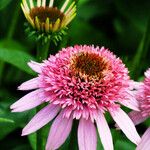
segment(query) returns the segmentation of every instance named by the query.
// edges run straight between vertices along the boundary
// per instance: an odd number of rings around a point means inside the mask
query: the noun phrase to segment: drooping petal
[[[133,97],[134,98],[131,98],[127,100],[120,101],[121,104],[133,110],[138,111],[139,111],[139,105],[137,100]]]
[[[20,90],[30,90],[35,89],[39,87],[38,84],[39,78],[37,77],[38,78],[34,78],[23,83],[17,88]]]
[[[43,94],[43,90],[39,89],[37,90],[36,90],[32,92],[31,92],[23,97],[13,104],[12,104],[10,108],[13,109],[12,112],[20,112],[31,109],[43,103],[44,102],[44,98],[45,98]]]
[[[24,128],[22,132],[23,137],[25,135],[27,135],[34,132],[42,127],[52,120],[57,114],[60,109],[60,107],[55,105],[50,104],[44,108],[37,113],[31,120]]]
[[[143,117],[141,112],[137,111],[133,111],[128,114],[131,119],[135,125],[137,125],[145,121],[148,117]]]
[[[63,115],[63,110],[57,117],[54,121],[51,127],[48,138],[46,146],[46,150],[53,150],[57,149],[64,143],[68,136],[71,130],[72,126],[73,119],[71,116],[68,120],[68,118],[64,118]]]
[[[96,127],[95,129],[94,123],[90,122],[92,121],[90,120],[81,119],[79,123],[78,130],[78,140],[79,150],[96,150],[97,138],[96,131]]]
[[[99,134],[101,141],[105,150],[113,150],[113,144],[111,132],[108,125],[106,120],[102,112],[99,112],[97,117],[95,118]]]
[[[118,109],[114,111],[110,111],[110,113],[112,117],[117,124],[124,133],[133,143],[137,144],[139,143],[141,139],[137,132],[135,127],[132,121],[124,111],[119,108]]]
[[[149,150],[150,146],[150,129],[149,127],[142,137],[141,141],[138,145],[136,149],[137,150]]]
[[[29,67],[33,70],[38,73],[41,73],[43,71],[41,70],[42,64],[40,63],[38,63],[34,61],[29,61],[31,62],[28,62]]]

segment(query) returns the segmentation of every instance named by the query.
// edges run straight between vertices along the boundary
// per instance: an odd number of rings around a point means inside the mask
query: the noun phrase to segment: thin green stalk
[[[150,33],[149,35],[150,31],[150,17],[149,17],[146,28],[145,27],[145,32],[140,43],[134,58],[133,57],[132,70],[132,74],[131,74],[134,79],[138,79],[139,76],[141,72],[143,66],[142,63],[144,59],[145,59],[147,54],[150,41]]]
[[[50,45],[50,42],[45,43],[47,44],[42,44],[41,42],[37,42],[37,60],[41,62],[42,60],[47,58]]]
[[[48,42],[44,44],[41,44],[43,43],[39,41],[38,43],[37,41],[37,60],[40,62],[45,59],[46,59],[49,53],[48,53],[50,45],[50,42]],[[42,150],[46,149],[44,147],[44,141],[45,139],[43,138],[44,134],[44,128],[41,128],[41,129],[37,131],[37,142],[36,149],[38,150]],[[36,112],[37,110],[37,112],[43,108],[43,106],[38,106],[40,107],[37,107]]]
[[[12,19],[9,25],[9,28],[7,34],[7,39],[11,39],[13,36],[15,32],[16,26],[19,18],[21,7],[20,9],[20,4],[18,1],[16,4],[16,9],[15,7],[14,13],[12,17]]]

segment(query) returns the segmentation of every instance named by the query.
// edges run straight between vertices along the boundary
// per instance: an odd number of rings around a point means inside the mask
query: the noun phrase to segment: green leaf
[[[30,144],[33,150],[36,150],[36,144],[37,134],[35,133],[31,134],[28,136],[28,137]]]
[[[125,141],[126,140],[117,140],[116,144],[115,145],[115,150],[135,150],[135,145],[133,143]]]
[[[0,0],[0,10],[4,9],[12,0]]]
[[[32,56],[25,52],[26,51],[26,47],[25,47],[17,42],[16,41],[12,41],[4,40],[2,41],[0,41],[0,60],[4,61],[5,62],[9,63],[23,71],[24,71],[29,74],[34,75],[33,71],[27,66],[27,62],[31,61],[29,60],[34,60],[34,58]]]
[[[1,118],[0,116],[0,123],[14,123],[14,120],[7,118]]]

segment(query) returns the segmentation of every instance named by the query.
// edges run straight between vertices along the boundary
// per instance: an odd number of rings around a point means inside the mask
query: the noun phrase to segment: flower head
[[[46,149],[56,149],[62,145],[68,136],[72,127],[73,119],[79,120],[78,133],[78,139],[79,149],[96,150],[96,129],[94,122],[96,123],[104,149],[113,149],[113,145],[111,133],[104,115],[107,110],[111,115],[114,120],[126,135],[133,143],[137,144],[140,139],[132,122],[125,112],[120,107],[120,103],[132,109],[138,110],[136,101],[130,91],[130,81],[127,69],[120,59],[113,54],[108,49],[84,45],[86,46],[77,46],[64,48],[54,56],[51,55],[48,60],[44,60],[43,63],[30,62],[29,66],[39,74],[38,77],[24,83],[18,88],[21,90],[27,90],[36,89],[36,90],[28,94],[12,105],[11,108],[15,112],[27,110],[46,102],[48,105],[35,115],[35,116],[23,130],[23,135],[30,134],[43,126],[54,118],[58,114],[51,127],[47,143]]]
[[[150,115],[150,67],[145,73],[145,78],[143,82],[139,83],[137,87],[136,88],[135,96],[138,101],[139,105],[139,107],[140,111],[133,111],[129,113],[130,118],[132,119],[135,125],[136,125],[146,120]]]
[[[145,78],[143,84],[141,84],[137,93],[137,98],[139,102],[139,106],[142,114],[144,118],[145,117],[149,117],[150,115],[150,69],[148,69],[145,73]]]
[[[69,2],[69,0],[66,0],[61,9],[57,9],[59,8],[53,6],[54,0],[50,0],[49,4],[47,6],[46,0],[37,0],[36,4],[35,2],[34,4],[33,0],[29,0],[29,4],[27,0],[23,0],[21,6],[25,16],[31,26],[28,26],[27,30],[29,30],[30,34],[37,35],[37,39],[45,38],[45,41],[49,39],[53,39],[54,41],[61,40],[61,35],[65,34],[65,30],[67,27],[67,26],[73,19],[76,15],[76,9],[75,2],[71,2],[73,3],[67,8],[67,6]]]

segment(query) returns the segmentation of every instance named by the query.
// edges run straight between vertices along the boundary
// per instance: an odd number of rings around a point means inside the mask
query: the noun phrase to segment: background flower
[[[86,149],[96,149],[97,138],[96,135],[96,129],[94,123],[95,121],[98,129],[98,130],[104,149],[113,149],[113,145],[111,133],[107,123],[103,114],[107,111],[109,112],[114,120],[126,135],[133,143],[138,144],[140,140],[133,123],[124,111],[120,107],[119,103],[124,105],[134,110],[138,110],[138,106],[136,101],[130,90],[130,80],[127,69],[120,59],[111,53],[108,49],[84,45],[86,46],[77,46],[65,48],[54,56],[51,55],[48,60],[44,60],[43,63],[30,62],[29,66],[40,75],[37,77],[26,82],[19,86],[19,90],[27,90],[36,89],[35,91],[31,92],[12,105],[11,108],[13,112],[21,112],[35,107],[43,103],[48,103],[48,106],[45,107],[35,115],[33,119],[29,122],[23,130],[22,135],[26,135],[34,132],[49,122],[58,114],[51,127],[48,138],[46,148],[47,150],[59,148],[64,142],[68,136],[71,130],[73,119],[79,120],[78,133],[78,144],[80,150]]]
[[[29,35],[34,35],[36,36],[36,40],[40,40],[41,39],[45,41],[43,42],[47,42],[48,40],[52,40],[56,43],[60,40],[62,39],[62,35],[65,34],[65,30],[67,27],[67,26],[73,19],[76,15],[76,9],[75,2],[71,2],[73,3],[68,7],[67,6],[69,2],[69,0],[66,0],[61,8],[59,10],[57,7],[53,6],[54,0],[50,0],[48,5],[45,3],[48,1],[44,0],[37,0],[36,5],[33,0],[23,0],[21,6],[22,9],[25,16],[32,28],[29,25],[27,29],[26,29],[29,33]],[[29,1],[29,5],[28,3]]]
[[[138,111],[133,111],[129,113],[129,115],[133,121],[136,125],[144,121],[148,118],[149,118],[150,114],[150,69],[148,69],[145,73],[145,78],[143,82],[144,83],[142,83],[137,86],[136,93],[135,95],[139,103],[139,107],[140,111],[136,112]]]
[[[135,125],[137,125],[143,122],[148,118],[149,118],[150,114],[150,67],[145,73],[145,78],[143,82],[144,83],[139,84],[139,85],[136,90],[136,97],[139,103],[139,105],[140,111],[136,112],[138,111],[133,111],[129,113],[130,118],[132,119]],[[147,150],[150,145],[150,129],[149,127],[142,137],[142,139],[140,143],[138,145],[136,149],[139,150]]]

